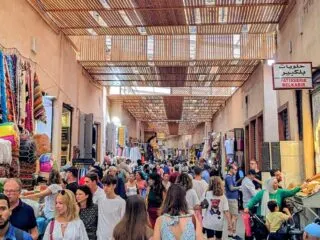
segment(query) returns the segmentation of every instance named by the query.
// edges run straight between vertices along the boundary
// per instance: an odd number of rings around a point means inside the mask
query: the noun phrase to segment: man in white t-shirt
[[[93,196],[93,203],[98,204],[99,201],[104,199],[106,196],[104,190],[98,186],[98,175],[95,173],[89,172],[85,177],[85,185],[89,187]]]
[[[123,216],[124,216],[126,203],[121,197],[115,194],[115,190],[117,182],[117,180],[114,176],[106,175],[102,180],[104,187],[104,191],[106,195],[106,198],[99,201],[98,204],[98,217],[97,240],[113,240],[113,232],[114,228],[120,221]]]
[[[206,191],[208,190],[208,183],[204,180],[203,180],[201,175],[202,171],[203,170],[199,167],[195,167],[194,170],[195,175],[193,181],[192,180],[193,188],[196,192],[199,199],[201,199]]]

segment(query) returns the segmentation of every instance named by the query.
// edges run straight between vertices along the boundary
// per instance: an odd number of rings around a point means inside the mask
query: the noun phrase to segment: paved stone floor
[[[237,235],[243,239],[244,239],[244,236],[245,232],[243,223],[240,213],[239,216],[237,224]],[[226,240],[228,240],[227,221],[225,224],[225,228],[223,232],[224,234],[223,233],[223,238],[221,239]],[[204,239],[207,239],[205,235]]]

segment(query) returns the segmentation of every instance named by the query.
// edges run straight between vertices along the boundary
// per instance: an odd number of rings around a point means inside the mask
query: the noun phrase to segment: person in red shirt
[[[169,181],[173,184],[175,183],[178,176],[180,176],[179,170],[179,166],[177,165],[175,165],[174,170],[174,172],[170,174],[170,176]]]

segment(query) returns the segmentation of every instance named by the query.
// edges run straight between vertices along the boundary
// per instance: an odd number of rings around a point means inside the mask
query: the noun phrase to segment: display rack
[[[319,218],[320,204],[320,192],[318,192],[316,193],[306,197],[297,196],[293,197],[293,201],[297,204],[302,208],[305,210],[299,215],[304,217],[300,217],[300,226],[303,227],[312,222],[315,218]]]

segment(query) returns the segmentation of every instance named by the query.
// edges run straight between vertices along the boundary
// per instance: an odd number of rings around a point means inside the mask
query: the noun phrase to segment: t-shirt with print
[[[203,227],[209,229],[217,231],[223,231],[224,219],[224,212],[229,210],[228,199],[224,196],[226,195],[220,196],[214,196],[212,192],[213,191],[210,191],[206,192],[201,201],[201,202],[205,199],[207,199],[209,205],[207,209],[205,209],[203,216]]]
[[[52,184],[47,188],[51,191],[51,195],[45,197],[44,213],[44,214],[47,219],[51,219],[54,218],[55,208],[55,200],[58,193],[62,189],[61,185],[57,184]]]

